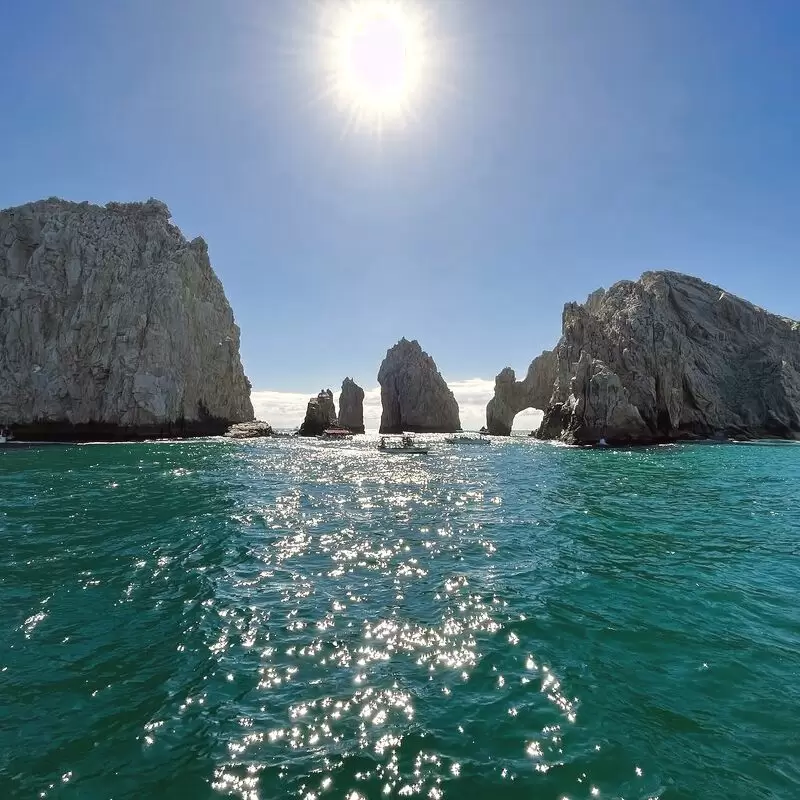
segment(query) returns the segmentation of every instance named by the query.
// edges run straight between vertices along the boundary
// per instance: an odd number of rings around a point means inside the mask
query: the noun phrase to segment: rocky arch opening
[[[494,395],[487,405],[486,414],[486,429],[491,435],[509,436],[513,429],[521,430],[525,424],[531,426],[527,430],[534,431],[538,428],[553,392],[556,362],[555,353],[551,351],[545,351],[532,362],[524,379],[518,382],[513,368],[507,367],[496,376]]]
[[[513,417],[511,428],[511,433],[521,434],[522,433],[532,434],[539,429],[544,415],[544,409],[537,408],[529,406],[521,410]]]
[[[536,407],[523,399],[517,404],[509,405],[504,401],[494,402],[496,395],[487,406],[486,431],[492,435],[501,436],[509,436],[513,433],[532,433],[539,429],[544,415],[544,409]]]

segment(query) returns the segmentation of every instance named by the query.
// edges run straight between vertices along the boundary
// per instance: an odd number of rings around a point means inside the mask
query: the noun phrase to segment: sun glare
[[[402,0],[351,0],[338,6],[332,19],[330,39],[330,72],[331,88],[339,103],[361,122],[380,128],[392,120],[402,120],[412,112],[418,97],[425,67],[425,18],[419,9]]]

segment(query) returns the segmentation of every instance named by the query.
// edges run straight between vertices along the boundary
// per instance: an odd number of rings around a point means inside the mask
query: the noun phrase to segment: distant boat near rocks
[[[464,433],[462,434],[445,437],[445,442],[449,444],[458,445],[486,445],[490,444],[490,439],[486,436],[482,434],[476,434]]]

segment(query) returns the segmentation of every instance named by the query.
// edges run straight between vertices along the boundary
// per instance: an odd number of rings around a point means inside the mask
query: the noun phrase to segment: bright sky
[[[373,0],[138,0],[134,2],[34,0],[6,4],[0,19],[3,111],[0,117],[0,207],[53,195],[96,202],[160,197],[188,237],[203,234],[242,330],[242,358],[256,390],[309,395],[350,375],[371,390],[383,355],[402,336],[418,339],[450,381],[490,380],[506,364],[523,374],[532,357],[558,340],[562,304],[647,269],[669,268],[696,274],[781,314],[800,317],[800,157],[800,5],[794,0],[501,0],[398,1],[400,20],[358,20],[343,9]]]

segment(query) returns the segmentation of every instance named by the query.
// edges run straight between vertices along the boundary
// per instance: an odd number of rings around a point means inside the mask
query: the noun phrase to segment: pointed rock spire
[[[439,372],[433,359],[424,351],[416,340],[410,341],[403,338],[388,351],[377,376],[381,387],[382,412],[380,433],[421,432],[455,432],[461,430],[458,403]]]

